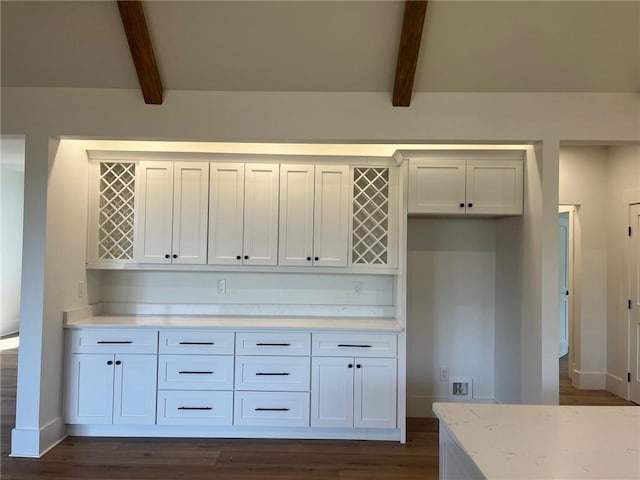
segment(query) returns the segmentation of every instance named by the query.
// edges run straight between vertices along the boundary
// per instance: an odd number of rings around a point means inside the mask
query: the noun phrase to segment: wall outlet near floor
[[[465,400],[471,400],[473,397],[473,381],[472,377],[450,377],[449,382],[449,399],[456,401]]]
[[[439,377],[440,381],[448,381],[449,379],[449,370],[447,366],[440,366],[439,371]]]
[[[219,279],[217,282],[217,293],[220,294],[225,294],[226,292],[226,280],[224,279]]]

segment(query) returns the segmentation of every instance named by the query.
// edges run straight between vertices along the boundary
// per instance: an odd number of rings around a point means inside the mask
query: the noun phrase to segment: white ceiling
[[[392,91],[404,1],[264,1],[145,1],[144,8],[165,89],[260,91]],[[439,92],[640,92],[640,1],[430,1],[414,90]],[[115,1],[31,2],[1,0],[1,86],[23,86],[139,88]]]

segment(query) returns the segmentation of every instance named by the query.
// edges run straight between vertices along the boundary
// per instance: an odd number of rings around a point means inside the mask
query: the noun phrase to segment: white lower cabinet
[[[396,428],[396,359],[390,358],[317,357],[312,360],[311,426],[326,427],[388,428]]]
[[[67,370],[67,395],[65,413],[65,423],[73,424],[155,424],[156,368],[157,356],[148,354],[141,355],[131,354],[80,354],[71,354]]]
[[[318,333],[313,336],[312,347],[311,426],[326,427],[381,428],[396,428],[397,396],[397,336],[388,334],[354,333]]]
[[[112,425],[130,425],[127,435],[137,434],[136,425],[158,424],[158,428],[139,431],[161,436],[203,435],[202,426],[230,427],[219,435],[288,436],[287,427],[309,427],[308,430],[292,430],[291,434],[305,437],[362,438],[392,439],[397,427],[397,336],[393,334],[346,332],[339,333],[303,332],[293,330],[239,331],[211,328],[187,329],[83,328],[68,330],[67,335],[65,422],[71,425],[69,433],[83,435],[119,435]]]
[[[246,392],[236,391],[234,403],[234,425],[255,426],[263,426],[296,427],[309,425],[309,392]]]
[[[233,392],[229,391],[158,391],[158,403],[157,424],[162,425],[232,425]]]

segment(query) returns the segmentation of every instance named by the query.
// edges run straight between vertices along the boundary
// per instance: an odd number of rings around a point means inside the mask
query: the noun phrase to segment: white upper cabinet
[[[349,223],[349,166],[341,165],[290,165],[282,164],[281,171],[279,264],[293,266],[325,266],[340,267],[347,266]]]
[[[499,151],[433,153],[427,157],[411,158],[409,165],[409,185],[408,214],[436,214],[457,215],[461,214],[492,215],[520,215],[523,211],[523,166],[522,151]]]
[[[139,164],[136,174],[136,199],[134,241],[134,261],[143,263],[204,264],[206,259],[206,249],[209,165],[205,163],[191,162],[166,162],[144,161]]]
[[[223,265],[277,265],[278,232],[279,168],[274,164],[211,163],[209,225],[209,250],[208,263]]]
[[[313,265],[313,227],[314,207],[315,165],[291,165],[283,164],[280,170],[280,224],[279,247],[279,265],[302,266]]]

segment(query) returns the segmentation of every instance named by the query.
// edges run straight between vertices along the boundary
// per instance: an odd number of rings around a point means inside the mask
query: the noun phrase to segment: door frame
[[[558,213],[568,213],[569,218],[568,223],[569,238],[568,239],[568,250],[567,254],[568,260],[568,288],[569,292],[568,303],[568,364],[569,376],[573,386],[577,385],[579,380],[577,370],[576,357],[579,357],[579,349],[577,344],[577,340],[579,336],[579,327],[575,322],[575,299],[580,290],[576,282],[575,272],[576,264],[579,260],[575,246],[575,221],[578,209],[578,205],[564,204],[560,204],[558,208]]]
[[[627,345],[627,353],[626,357],[627,361],[626,367],[629,376],[632,371],[631,367],[632,363],[632,338],[634,329],[632,327],[633,315],[632,309],[627,309],[626,335]],[[628,237],[626,253],[627,265],[627,297],[631,302],[632,296],[632,291],[633,283],[632,279],[633,271],[631,261],[633,253],[632,250],[632,238],[630,234]],[[640,202],[629,202],[627,205],[627,217],[629,228],[632,226],[632,209],[640,204]],[[626,382],[626,392],[625,399],[631,401],[631,383],[628,379]],[[640,349],[640,346],[636,347]]]

